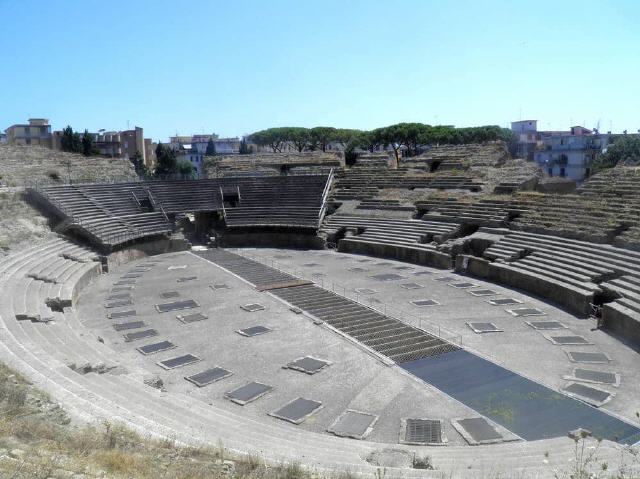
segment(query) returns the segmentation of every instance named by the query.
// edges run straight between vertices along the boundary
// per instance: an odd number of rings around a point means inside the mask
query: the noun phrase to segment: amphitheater
[[[590,448],[600,439],[598,455],[614,472],[624,448],[640,443],[640,223],[640,172],[625,166],[595,175],[571,193],[549,193],[539,172],[521,160],[512,160],[502,144],[433,147],[424,155],[395,162],[386,155],[361,155],[351,167],[334,155],[289,155],[221,160],[209,179],[182,181],[31,181],[25,189],[26,200],[50,220],[52,234],[0,257],[0,358],[64,405],[77,421],[119,421],[138,431],[190,444],[219,443],[235,454],[259,454],[266,462],[296,461],[320,473],[382,474],[394,477],[552,477],[575,457],[573,434],[581,428],[591,432]]]

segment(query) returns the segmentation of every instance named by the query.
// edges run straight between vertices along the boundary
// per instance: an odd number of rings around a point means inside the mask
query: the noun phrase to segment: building
[[[34,118],[30,118],[28,124],[16,124],[9,127],[5,131],[7,143],[13,145],[29,145],[40,146],[52,148],[52,134],[48,119]]]
[[[517,140],[516,157],[532,161],[534,160],[534,154],[539,136],[537,130],[537,120],[523,120],[519,121],[511,122],[511,130],[516,136]]]
[[[216,152],[216,154],[223,155],[228,155],[239,154],[241,140],[237,137],[231,138],[219,138],[217,134],[204,135],[196,134],[198,135],[186,136],[178,136],[170,137],[169,144],[170,147],[177,151],[180,145],[188,144],[200,154],[205,155],[208,144],[210,140],[213,140]]]
[[[191,163],[196,171],[197,175],[201,175],[203,171],[204,154],[200,153],[192,144],[180,144],[176,150],[176,158],[178,162],[183,161],[187,161]]]
[[[612,140],[613,134],[601,134],[577,125],[564,132],[540,132],[540,140],[535,152],[535,162],[550,176],[565,177],[577,181],[581,181],[590,176],[594,160],[605,150]]]
[[[4,133],[0,133],[0,144],[6,144],[8,140],[7,139],[7,135]]]

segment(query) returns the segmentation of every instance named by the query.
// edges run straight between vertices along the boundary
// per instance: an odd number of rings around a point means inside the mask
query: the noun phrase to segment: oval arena
[[[499,144],[435,147],[424,155],[393,164],[386,155],[363,155],[350,167],[335,155],[271,155],[220,161],[217,176],[201,180],[30,185],[26,196],[56,225],[53,237],[1,258],[0,357],[57,400],[79,421],[119,421],[141,432],[190,444],[221,444],[232,453],[258,455],[268,462],[296,461],[317,471],[375,475],[383,468],[389,477],[459,477],[508,471],[532,478],[564,465],[575,456],[573,435],[587,429],[590,446],[600,440],[598,457],[614,464],[622,448],[640,442],[640,262],[640,206],[636,168],[620,167],[594,176],[572,193],[533,192],[539,179]]]

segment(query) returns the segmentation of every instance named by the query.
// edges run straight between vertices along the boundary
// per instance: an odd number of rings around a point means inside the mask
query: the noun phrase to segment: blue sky
[[[368,129],[401,121],[415,121],[466,126],[489,124],[507,125],[511,120],[537,118],[541,129],[566,129],[571,123],[594,127],[599,120],[601,130],[640,129],[640,1],[563,1],[375,1],[325,0],[129,1],[0,0],[0,129],[32,117],[48,117],[56,130],[70,124],[76,129],[125,129],[127,124],[143,126],[147,136],[165,141],[169,135],[211,132],[233,137],[271,126],[330,126]]]

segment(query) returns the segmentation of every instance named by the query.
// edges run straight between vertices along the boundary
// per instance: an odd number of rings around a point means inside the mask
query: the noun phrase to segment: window
[[[548,168],[548,174],[549,176],[553,176],[553,170],[552,168]]]
[[[565,169],[566,168],[562,167],[560,169],[560,177],[565,177]]]
[[[28,137],[25,141],[27,145],[31,145],[31,139],[29,138]]]

